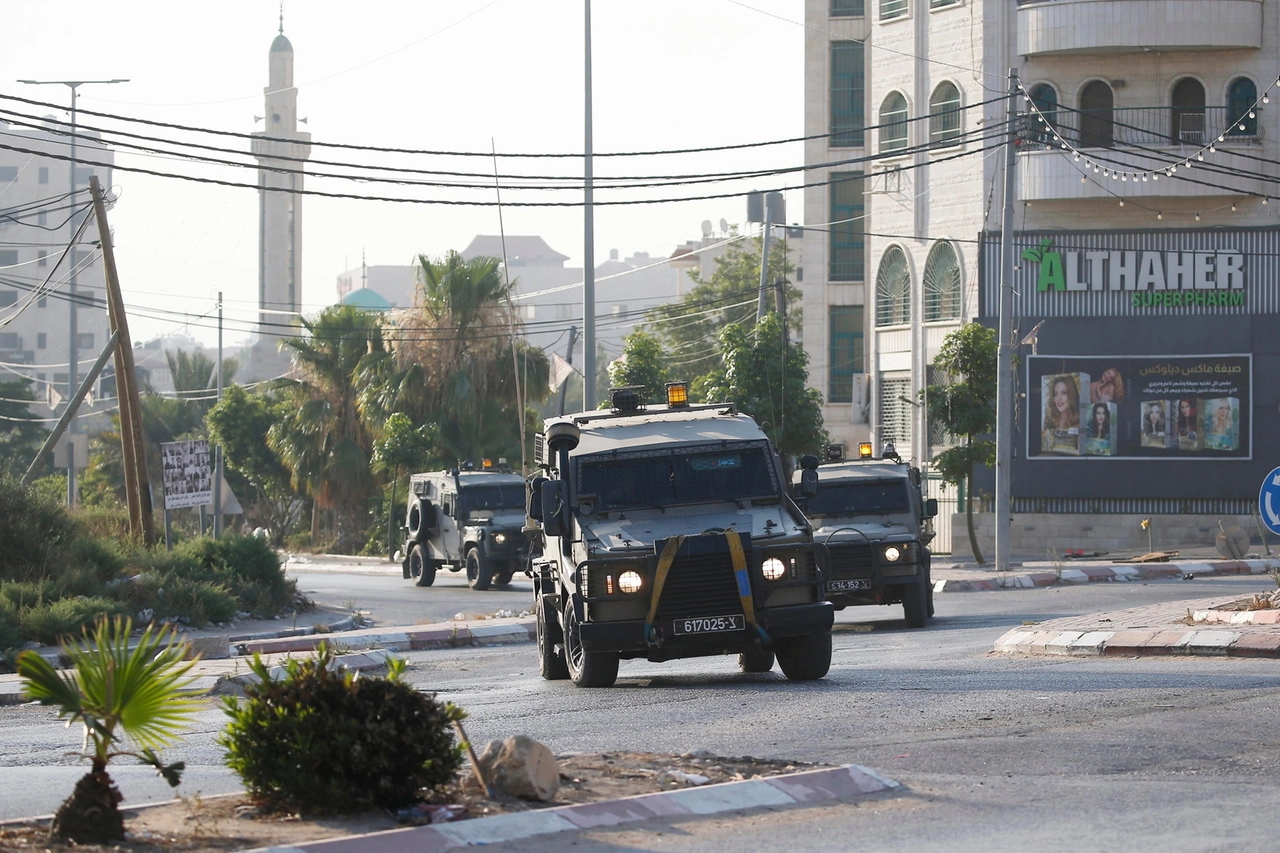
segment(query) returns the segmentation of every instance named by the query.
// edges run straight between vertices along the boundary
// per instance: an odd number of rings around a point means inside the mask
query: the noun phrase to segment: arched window
[[[1092,81],[1082,90],[1080,98],[1080,142],[1083,147],[1112,147],[1114,142],[1113,94],[1109,85],[1102,81]]]
[[[930,144],[936,148],[958,144],[961,124],[961,100],[959,91],[955,85],[949,82],[943,82],[936,87],[930,99]]]
[[[893,246],[888,249],[882,257],[876,280],[876,326],[904,324],[910,322],[911,278],[906,256],[901,247]]]
[[[1174,142],[1200,146],[1206,143],[1205,122],[1205,92],[1202,84],[1193,78],[1184,78],[1175,84],[1172,94],[1172,137]]]
[[[962,293],[959,260],[953,245],[947,242],[940,242],[933,247],[926,262],[922,279],[924,302],[924,321],[956,319],[960,317]]]
[[[883,101],[879,115],[879,146],[881,152],[900,151],[908,146],[908,108],[906,98],[899,92],[893,92]]]
[[[1227,132],[1228,136],[1253,137],[1257,135],[1257,122],[1256,113],[1250,118],[1250,113],[1257,101],[1257,89],[1255,83],[1250,79],[1242,77],[1234,80],[1228,90],[1228,105],[1226,120],[1232,122]]]
[[[1048,84],[1043,83],[1034,87],[1029,94],[1030,102],[1044,119],[1044,124],[1036,117],[1031,118],[1028,127],[1034,139],[1045,144],[1051,143],[1058,124],[1058,95],[1054,87]]]

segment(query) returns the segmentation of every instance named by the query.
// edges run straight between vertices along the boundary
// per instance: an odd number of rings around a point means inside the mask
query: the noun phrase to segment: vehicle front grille
[[[698,539],[715,539],[711,542],[687,541],[673,562],[667,575],[658,610],[661,621],[688,617],[724,615],[742,613],[732,562],[724,537],[698,537]],[[743,543],[749,566],[751,555],[748,537],[744,536]]]
[[[869,578],[873,570],[873,558],[872,545],[860,542],[848,544],[829,545],[830,567],[828,580],[841,579]]]

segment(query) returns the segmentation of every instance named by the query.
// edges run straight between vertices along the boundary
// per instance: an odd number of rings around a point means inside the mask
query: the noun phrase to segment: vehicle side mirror
[[[938,512],[938,503],[937,499],[932,498],[925,500],[924,513],[925,518],[933,518],[937,516]]]
[[[529,487],[527,497],[527,506],[526,508],[528,517],[535,520],[541,521],[543,517],[543,511],[541,493],[542,485],[550,481],[548,477],[542,476],[533,477],[529,482]]]
[[[815,497],[818,493],[818,476],[816,470],[807,468],[802,471],[800,481],[800,495],[805,498],[810,498]]]
[[[816,455],[810,454],[801,455],[800,462],[800,466],[803,470],[810,471],[816,471],[819,465],[820,461]]]
[[[566,527],[565,519],[566,497],[565,483],[557,480],[547,480],[541,484],[540,492],[541,500],[541,521],[544,533],[548,536],[554,536],[558,537],[564,535]]]

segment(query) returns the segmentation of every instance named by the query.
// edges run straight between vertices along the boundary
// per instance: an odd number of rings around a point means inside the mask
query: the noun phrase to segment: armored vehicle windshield
[[[911,506],[905,478],[889,480],[874,480],[847,482],[826,481],[820,482],[817,496],[809,499],[805,505],[806,514],[811,517],[838,516],[873,513],[899,513],[909,511]]]
[[[488,510],[522,510],[525,505],[524,483],[509,484],[472,485],[464,486],[460,491],[460,501],[465,511]]]
[[[632,453],[586,456],[576,459],[579,496],[594,496],[600,510],[607,511],[731,500],[778,498],[779,484],[765,446],[759,443],[730,443],[698,447],[660,448]]]

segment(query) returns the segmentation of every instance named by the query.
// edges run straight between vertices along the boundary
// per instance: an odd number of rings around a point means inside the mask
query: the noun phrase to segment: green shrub
[[[159,605],[154,608],[156,618],[179,618],[199,628],[209,623],[224,624],[233,621],[238,613],[237,599],[226,591],[222,586],[207,582],[171,576],[166,579]]]
[[[78,537],[77,529],[63,507],[49,497],[21,484],[19,480],[3,474],[0,478],[0,518],[5,521],[0,527],[0,580],[35,580],[56,568],[72,541]]]
[[[54,600],[60,597],[53,581],[48,579],[41,581],[0,581],[0,600],[5,600],[18,611]]]
[[[0,597],[0,654],[9,657],[7,653],[20,646],[23,642],[18,610],[16,606],[9,602],[6,598]]]
[[[19,618],[23,636],[30,640],[47,645],[56,645],[71,636],[81,634],[104,617],[126,615],[127,609],[122,602],[103,597],[78,597],[61,599],[36,605],[20,611]]]
[[[401,808],[421,799],[421,791],[449,783],[462,763],[462,748],[454,739],[451,723],[466,715],[450,702],[439,702],[402,681],[403,662],[393,663],[388,678],[356,678],[354,674],[333,671],[333,653],[323,645],[314,660],[286,662],[287,677],[272,682],[266,664],[256,655],[250,667],[261,681],[247,688],[243,702],[227,696],[223,706],[231,721],[217,740],[226,750],[226,764],[239,776],[251,797],[265,808],[310,813],[354,812],[372,807]]]
[[[108,505],[88,506],[79,506],[73,513],[74,517],[89,535],[96,538],[120,541],[127,541],[130,536],[128,508],[118,503],[114,502]]]
[[[173,571],[221,584],[236,597],[242,610],[261,618],[273,616],[292,606],[296,583],[287,579],[279,557],[267,541],[249,536],[229,535],[218,539],[202,538],[191,540],[174,549]]]

